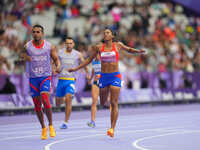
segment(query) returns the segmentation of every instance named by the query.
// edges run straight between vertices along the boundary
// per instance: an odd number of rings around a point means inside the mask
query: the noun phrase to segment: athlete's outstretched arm
[[[145,53],[146,51],[142,49],[140,50],[133,48],[130,47],[125,45],[121,42],[117,42],[117,45],[119,49],[122,49],[128,51],[126,52],[135,53]]]
[[[90,57],[88,58],[83,62],[82,61],[82,65],[81,63],[78,67],[74,68],[71,68],[67,71],[72,72],[73,72],[78,70],[86,66],[90,63],[91,63],[94,58],[95,58],[98,53],[98,46],[94,45],[96,46],[92,46],[92,50],[90,54]]]
[[[88,81],[90,77],[89,74],[88,67],[86,66],[84,67],[86,74],[86,78]],[[82,64],[85,60],[83,56],[82,53],[80,53],[79,58]]]
[[[56,72],[60,72],[60,61],[58,56],[57,53],[55,46],[51,46],[51,56],[56,66]]]

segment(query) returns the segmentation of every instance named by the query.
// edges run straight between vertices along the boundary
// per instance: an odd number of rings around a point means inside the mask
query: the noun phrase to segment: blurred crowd
[[[62,24],[66,21],[77,18],[77,20],[82,17],[87,22],[84,26],[82,34],[78,34],[78,29],[72,36],[77,44],[77,49],[84,53],[86,58],[88,54],[88,46],[92,43],[96,43],[101,41],[103,36],[102,32],[105,27],[109,27],[116,32],[116,40],[119,40],[128,45],[135,48],[142,48],[147,50],[147,55],[141,55],[143,56],[129,54],[125,52],[120,52],[120,68],[122,72],[128,71],[137,72],[141,71],[154,72],[179,71],[192,72],[200,70],[200,17],[190,14],[181,6],[171,2],[167,1],[162,2],[158,0],[0,0],[0,74],[20,74],[24,73],[24,63],[19,61],[20,52],[23,50],[24,43],[31,39],[31,29],[32,23],[31,16],[36,14],[38,15],[42,15],[47,11],[54,11],[55,15],[54,28],[52,38],[59,38],[58,48],[62,46],[64,40],[69,34],[69,28],[67,27],[63,28]]]

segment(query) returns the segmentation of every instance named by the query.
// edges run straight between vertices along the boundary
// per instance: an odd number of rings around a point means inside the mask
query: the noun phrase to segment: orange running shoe
[[[115,129],[111,128],[107,130],[107,135],[111,137],[114,137],[114,130]]]
[[[51,126],[50,124],[49,129],[49,133],[50,137],[55,137],[56,135],[55,130],[52,124]]]
[[[42,134],[41,138],[42,140],[46,140],[47,138],[47,128],[45,127],[46,128],[42,128]]]

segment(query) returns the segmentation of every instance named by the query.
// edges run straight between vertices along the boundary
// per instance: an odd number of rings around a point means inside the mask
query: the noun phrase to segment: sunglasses
[[[32,33],[40,33],[40,31],[32,31]]]

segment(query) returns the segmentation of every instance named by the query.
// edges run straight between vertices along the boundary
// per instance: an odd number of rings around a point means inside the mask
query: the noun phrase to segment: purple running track
[[[69,128],[65,130],[59,128],[64,117],[64,112],[60,113],[54,113],[53,115],[55,128],[57,135],[53,138],[48,137],[47,140],[40,140],[41,129],[38,121],[35,115],[4,116],[0,117],[0,145],[2,150],[8,149],[11,150],[64,150],[62,149],[71,150],[125,150],[199,150],[200,148],[199,144],[200,136],[200,107],[199,103],[194,105],[161,106],[150,107],[128,108],[119,108],[119,119],[116,127],[114,139],[106,136],[106,131],[110,125],[109,110],[101,110],[97,112],[96,124],[97,128],[89,128],[86,124],[90,119],[90,112],[86,111],[72,112],[71,119],[69,123]]]

